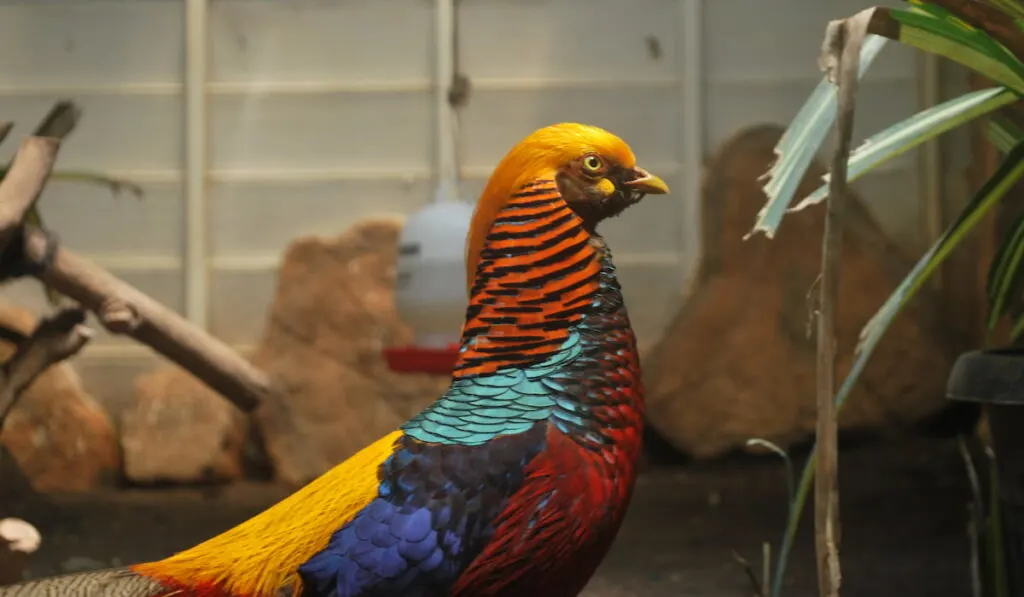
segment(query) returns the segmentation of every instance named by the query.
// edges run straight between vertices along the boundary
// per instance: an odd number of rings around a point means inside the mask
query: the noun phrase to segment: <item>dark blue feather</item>
[[[299,568],[305,587],[305,597],[439,597],[447,591],[491,537],[496,521],[511,496],[523,483],[527,463],[543,449],[547,424],[539,423],[525,434],[499,437],[482,446],[464,446],[421,443],[409,437],[402,438],[396,452],[381,466],[378,496],[351,521],[332,536],[327,546]]]

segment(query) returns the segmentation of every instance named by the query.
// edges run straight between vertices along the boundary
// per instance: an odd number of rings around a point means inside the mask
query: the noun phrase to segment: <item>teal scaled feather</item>
[[[481,445],[498,436],[525,432],[538,422],[549,418],[560,398],[562,387],[553,377],[582,353],[580,334],[573,330],[557,352],[543,361],[525,368],[501,370],[491,374],[456,379],[445,394],[435,403],[402,426],[403,431],[409,436],[424,442],[474,446]]]

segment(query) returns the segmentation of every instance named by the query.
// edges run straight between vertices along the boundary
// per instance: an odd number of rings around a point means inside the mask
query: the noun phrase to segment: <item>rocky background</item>
[[[411,332],[398,318],[392,297],[399,219],[367,220],[335,238],[296,239],[285,254],[261,341],[251,359],[274,379],[275,396],[249,418],[179,368],[169,366],[144,374],[134,381],[134,401],[116,422],[82,386],[72,363],[60,363],[41,376],[20,401],[0,439],[35,491],[81,492],[112,485],[221,484],[250,479],[274,479],[288,485],[301,485],[407,419],[440,393],[448,381],[435,376],[392,373],[381,356],[381,346],[410,341]],[[781,127],[766,126],[745,130],[724,145],[706,166],[703,195],[704,245],[699,278],[659,342],[643,356],[652,425],[665,444],[693,458],[713,458],[741,448],[749,437],[765,437],[787,447],[810,437],[814,427],[814,339],[807,334],[807,294],[818,272],[822,211],[811,209],[787,218],[776,239],[741,240],[765,200],[755,179],[769,168]],[[940,325],[933,298],[924,297],[905,311],[880,347],[841,420],[844,429],[900,430],[943,409],[946,372],[963,345]],[[842,376],[859,331],[912,263],[885,236],[858,199],[851,208],[853,221],[846,235],[842,304],[838,324]],[[1,305],[0,322],[28,332],[35,318],[15,305]],[[802,193],[816,188],[824,167],[812,168]],[[0,486],[10,474],[11,466],[0,466]],[[12,351],[0,343],[0,359]]]

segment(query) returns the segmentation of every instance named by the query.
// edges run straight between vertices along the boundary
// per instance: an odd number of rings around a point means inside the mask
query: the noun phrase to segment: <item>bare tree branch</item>
[[[42,137],[51,137],[63,140],[74,130],[81,116],[81,109],[70,100],[60,100],[55,104],[33,132],[33,136]]]
[[[68,308],[42,320],[30,336],[0,368],[0,432],[2,432],[4,422],[24,390],[44,371],[52,365],[77,353],[88,342],[93,332],[83,325],[86,314],[82,308]]]
[[[0,324],[0,339],[16,346],[27,340],[28,336],[17,330],[2,324]]]
[[[138,290],[118,279],[102,268],[57,246],[52,237],[41,229],[24,223],[26,214],[39,196],[52,169],[59,140],[52,137],[28,137],[22,143],[7,174],[0,183],[0,257],[16,262],[5,264],[20,272],[0,271],[0,278],[28,273],[97,314],[102,324],[114,333],[126,334],[147,345],[183,367],[243,410],[254,409],[269,391],[269,383],[265,375],[235,351]],[[62,102],[55,106],[38,129],[56,134],[68,134],[78,119],[78,110],[71,102]],[[0,420],[23,387],[24,377],[12,376],[17,371],[4,369],[7,375],[5,387],[0,387]],[[20,349],[7,365],[15,365],[25,360]],[[16,237],[19,245],[7,247]],[[22,349],[34,345],[30,340]]]
[[[817,451],[815,483],[815,530],[819,593],[823,597],[839,597],[842,578],[839,554],[840,532],[838,477],[838,434],[837,411],[834,401],[836,348],[835,317],[838,305],[841,270],[842,235],[848,195],[847,167],[852,143],[852,132],[861,48],[874,10],[868,9],[848,19],[829,22],[819,64],[837,86],[836,146],[831,166],[822,253],[822,267],[817,318]]]
[[[102,324],[112,332],[128,335],[147,345],[184,368],[243,410],[251,410],[259,404],[269,391],[269,383],[264,373],[224,343],[211,336],[179,315],[90,261],[59,247],[47,264],[48,237],[42,230],[26,225],[24,235],[24,253],[26,258],[41,270],[36,276],[42,281],[96,313]]]
[[[0,144],[4,141],[10,132],[13,128],[13,122],[5,121],[0,123]]]
[[[48,177],[52,169],[60,141],[50,137],[28,137],[23,140],[7,174],[0,182],[0,252],[4,251],[19,228],[27,211],[32,207],[45,186]]]

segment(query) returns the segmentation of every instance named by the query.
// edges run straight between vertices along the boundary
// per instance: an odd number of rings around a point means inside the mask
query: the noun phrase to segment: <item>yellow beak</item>
[[[654,175],[639,167],[632,168],[637,177],[624,183],[625,185],[635,190],[648,194],[667,194],[669,191],[669,187],[661,178]]]

